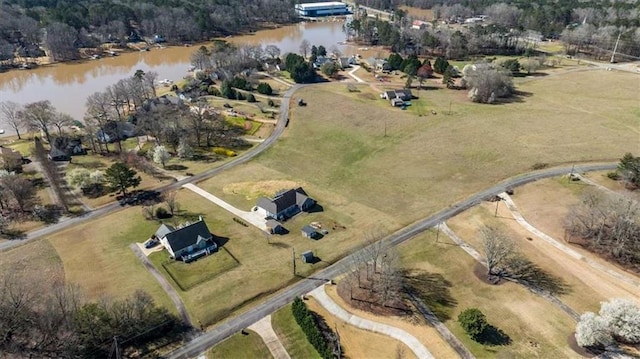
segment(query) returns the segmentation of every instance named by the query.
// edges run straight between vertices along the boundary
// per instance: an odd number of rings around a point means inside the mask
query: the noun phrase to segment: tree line
[[[154,0],[136,1],[83,0],[78,1],[22,0],[10,0],[0,3],[0,62],[5,61],[12,62],[15,58],[44,56],[40,44],[44,46],[55,60],[67,60],[77,58],[78,54],[77,49],[83,47],[92,48],[104,43],[112,43],[123,44],[129,41],[136,41],[142,38],[152,38],[156,35],[169,43],[177,43],[203,41],[216,36],[220,36],[258,29],[264,23],[289,23],[297,19],[291,2],[282,0],[239,0],[231,2],[224,0],[170,1],[158,1]]]
[[[341,357],[340,344],[337,335],[332,331],[318,314],[309,310],[303,300],[298,297],[293,300],[292,309],[292,313],[295,320],[302,330],[310,344],[314,347],[323,359],[332,359]]]
[[[77,286],[64,282],[63,274],[54,272],[48,280],[43,280],[41,272],[35,273],[19,266],[0,274],[0,351],[10,356],[48,358],[107,358],[114,348],[114,336],[117,340],[118,350],[124,353],[136,352],[143,354],[148,351],[147,345],[161,338],[166,341],[175,340],[188,328],[164,308],[158,306],[147,292],[139,291],[123,299],[103,298],[96,301],[87,300],[84,294]]]

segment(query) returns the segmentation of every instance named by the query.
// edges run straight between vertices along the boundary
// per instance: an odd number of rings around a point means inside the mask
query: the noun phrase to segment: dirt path
[[[267,315],[267,316],[263,318],[249,327],[249,328],[257,333],[262,339],[268,348],[272,355],[274,359],[292,359],[288,353],[275,333],[271,324],[271,315]]]
[[[184,323],[192,327],[194,327],[189,314],[181,298],[175,290],[166,279],[149,260],[143,253],[135,242],[130,245],[130,247],[136,256],[142,263],[145,267],[159,283],[163,289],[171,299],[178,310],[179,316]]]
[[[590,258],[583,255],[575,250],[546,234],[532,225],[522,216],[515,203],[509,195],[505,193],[501,193],[500,195],[503,199],[509,211],[514,218],[520,225],[531,233],[560,250],[566,254],[587,264],[591,267],[616,279],[623,281],[640,289],[640,281],[600,263]]]
[[[389,336],[400,341],[409,347],[419,359],[431,359],[435,357],[429,351],[417,338],[405,331],[399,328],[376,322],[357,316],[345,310],[341,307],[328,296],[325,291],[324,286],[320,286],[309,293],[323,307],[329,312],[341,320],[355,327]]]
[[[409,293],[410,299],[423,316],[427,322],[435,328],[443,339],[455,350],[462,359],[475,359],[475,357],[441,321],[437,317],[433,312],[432,313],[423,301],[411,293]]]

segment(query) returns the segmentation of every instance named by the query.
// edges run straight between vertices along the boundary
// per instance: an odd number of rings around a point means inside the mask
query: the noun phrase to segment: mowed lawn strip
[[[271,319],[272,327],[285,348],[289,354],[291,358],[320,359],[320,356],[313,346],[310,344],[305,335],[293,316],[291,308],[291,303],[272,314]]]
[[[188,290],[193,287],[213,279],[217,276],[239,265],[224,248],[222,248],[208,256],[203,257],[194,262],[186,263],[169,259],[169,255],[167,251],[155,252],[149,255],[150,259],[159,270],[165,272],[174,282],[181,290]]]
[[[207,352],[207,358],[212,359],[237,359],[241,358],[262,359],[273,358],[261,337],[256,333],[250,330],[245,330],[246,334],[237,333],[214,347]]]
[[[544,358],[559,357],[576,357],[575,353],[567,346],[567,338],[575,329],[575,323],[571,318],[548,301],[530,292],[522,286],[512,283],[497,285],[485,284],[472,273],[477,262],[469,255],[446,238],[441,233],[436,244],[436,231],[430,231],[398,246],[405,267],[409,269],[418,269],[433,273],[440,273],[451,284],[449,291],[456,303],[447,313],[450,318],[443,322],[465,345],[477,358],[508,357],[539,357]],[[472,307],[480,309],[487,317],[488,322],[502,330],[513,340],[512,344],[505,346],[486,346],[471,340],[457,322],[459,312]]]
[[[158,222],[144,220],[141,211],[141,207],[135,206],[124,209],[56,233],[47,238],[55,249],[62,260],[67,281],[79,284],[87,293],[90,299],[97,299],[102,296],[121,298],[132,294],[139,289],[146,291],[161,305],[175,313],[176,309],[166,294],[157,282],[137,258],[129,247],[130,243],[146,241],[157,229]]]

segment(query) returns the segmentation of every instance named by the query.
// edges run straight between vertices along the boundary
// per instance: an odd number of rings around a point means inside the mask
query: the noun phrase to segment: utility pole
[[[114,358],[117,359],[122,359],[117,338],[117,336],[114,336],[113,339],[114,343],[113,341],[112,349],[111,353],[113,353],[115,354]],[[111,359],[111,355],[110,353],[110,357]]]
[[[441,223],[438,223],[436,226],[437,231],[436,234],[436,243],[438,243],[439,237],[440,227]]]
[[[295,249],[292,249],[293,256],[292,261],[293,259],[293,274],[295,277],[296,273],[296,268],[295,253]]]
[[[502,198],[498,196],[498,200],[496,202],[496,206],[495,210],[494,217],[497,217],[498,212],[499,204]]]
[[[618,45],[621,37],[622,32],[620,32],[617,38],[612,54],[610,61],[610,63],[615,63],[615,54],[617,50]]]
[[[568,177],[568,182],[572,182],[570,181],[572,180],[575,168],[575,164],[573,164],[572,167],[571,171]]]
[[[382,137],[387,137],[387,122],[385,119],[384,126],[384,136]]]

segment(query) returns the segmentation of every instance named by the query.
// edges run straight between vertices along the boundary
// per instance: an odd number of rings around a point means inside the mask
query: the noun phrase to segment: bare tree
[[[498,98],[510,96],[514,91],[511,75],[507,69],[497,68],[490,64],[474,64],[465,66],[463,70],[463,85],[467,86],[470,90],[468,96],[472,101],[482,103],[494,103]]]
[[[299,49],[304,58],[307,58],[307,55],[311,48],[311,44],[310,43],[307,39],[303,39],[300,45]]]
[[[172,216],[178,211],[179,207],[179,203],[177,202],[176,195],[177,195],[176,191],[173,191],[166,193],[164,198],[165,202],[166,203],[170,213]]]
[[[482,243],[482,247],[485,257],[485,261],[488,271],[487,273],[489,277],[496,276],[503,276],[505,269],[507,260],[515,254],[515,247],[513,241],[502,232],[492,227],[486,227],[481,230]]]
[[[77,52],[75,45],[78,35],[77,31],[71,26],[61,23],[56,22],[47,27],[45,33],[45,45],[49,52],[50,57],[55,61],[62,61],[75,59],[77,56]]]
[[[51,138],[49,128],[52,125],[56,115],[56,111],[53,105],[48,100],[31,103],[25,105],[23,110],[19,112],[19,117],[24,121],[22,122],[31,128],[42,132],[49,143],[51,143]]]
[[[281,55],[281,50],[275,45],[270,44],[265,47],[265,53],[271,57],[271,59],[275,60],[277,58]]]
[[[73,124],[73,119],[70,115],[63,113],[59,113],[58,111],[53,118],[52,124],[58,129],[58,135],[60,136],[64,135],[62,131],[63,127],[69,126]]]
[[[23,126],[22,120],[19,114],[22,108],[20,104],[10,101],[0,102],[0,115],[4,120],[7,123],[13,128],[17,135],[18,139],[21,139],[20,131]]]

